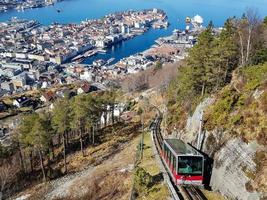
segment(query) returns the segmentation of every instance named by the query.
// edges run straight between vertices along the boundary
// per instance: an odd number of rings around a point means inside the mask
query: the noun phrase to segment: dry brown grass
[[[129,191],[129,189],[125,183],[123,182],[129,178],[129,173],[109,172],[106,172],[102,173],[94,174],[94,177],[88,177],[82,181],[78,181],[75,183],[75,187],[71,188],[70,194],[74,194],[67,197],[62,198],[64,199],[81,200],[89,200],[87,199],[93,200],[104,199],[102,200],[108,199],[106,200],[113,199],[123,199],[123,198]],[[77,192],[78,193],[82,194],[77,196]]]
[[[140,138],[136,138],[128,144],[118,153],[112,156],[108,159],[102,163],[93,168],[93,171],[89,174],[78,179],[77,179],[72,183],[69,191],[67,191],[65,196],[61,198],[54,198],[54,199],[80,200],[84,200],[91,199],[89,200],[104,199],[129,199],[131,184],[132,166],[134,162],[135,152],[134,150]]]
[[[160,69],[155,69],[155,67],[152,67],[146,70],[133,75],[131,74],[124,79],[122,83],[122,89],[125,91],[129,92],[140,91],[151,88],[158,87],[163,87],[167,86],[172,79],[174,79],[177,73],[177,67],[181,64],[177,63],[172,63],[174,64],[168,64],[164,66]]]
[[[204,190],[202,190],[202,191],[207,199],[208,200],[225,200],[225,198],[221,195],[218,193],[210,191]]]
[[[72,155],[68,155],[67,159],[68,163],[68,172],[71,174],[78,172],[88,171],[86,169],[91,166],[93,168],[81,176],[77,175],[70,179],[65,186],[65,182],[61,183],[58,187],[66,187],[66,191],[64,191],[64,198],[55,196],[53,199],[96,199],[128,199],[130,193],[132,168],[134,161],[136,146],[139,140],[138,138],[140,125],[139,123],[131,123],[127,124],[118,124],[113,127],[112,126],[108,127],[102,131],[101,143],[97,145],[89,147],[85,149],[86,155],[84,158],[80,152],[74,153]],[[26,194],[30,194],[30,200],[39,200],[44,199],[45,196],[55,190],[50,183],[46,184],[39,184],[21,193],[20,195]],[[63,167],[63,162],[58,165]]]

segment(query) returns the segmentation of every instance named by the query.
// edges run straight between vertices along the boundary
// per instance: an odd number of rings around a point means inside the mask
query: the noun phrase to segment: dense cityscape
[[[124,40],[129,39],[145,32],[151,26],[155,28],[161,28],[168,25],[166,14],[162,11],[155,9],[141,12],[135,12],[131,11],[127,12],[113,14],[106,16],[100,20],[91,20],[83,21],[79,24],[71,24],[65,25],[55,24],[48,27],[42,26],[36,21],[21,20],[14,18],[7,22],[1,23],[1,67],[1,82],[2,96],[5,92],[13,93],[40,87],[44,87],[42,80],[46,79],[45,85],[53,84],[53,82],[65,82],[69,83],[72,81],[67,81],[69,72],[72,72],[71,68],[61,69],[65,67],[62,64],[82,59],[82,57],[91,56],[99,52],[105,52],[104,49]],[[98,62],[95,64],[99,67],[107,63]],[[49,77],[53,77],[52,81]]]
[[[29,0],[25,1],[19,0],[1,0],[0,3],[0,12],[6,12],[8,10],[15,9],[20,11],[21,10],[36,8],[41,7],[55,5],[53,4],[59,1],[57,0]]]
[[[22,110],[26,111],[30,108],[38,109],[43,106],[53,106],[53,102],[58,98],[63,98],[66,92],[71,93],[78,94],[90,92],[92,88],[104,90],[111,84],[123,80],[127,74],[134,74],[147,69],[157,63],[163,64],[176,62],[184,58],[186,54],[186,49],[192,47],[201,29],[203,19],[197,15],[193,20],[194,24],[192,30],[186,32],[178,30],[174,30],[172,35],[165,38],[159,38],[152,47],[143,52],[122,59],[118,62],[111,64],[112,60],[96,60],[90,65],[80,63],[84,58],[99,53],[105,54],[106,49],[124,40],[128,40],[140,34],[144,34],[149,28],[165,28],[168,24],[167,17],[163,10],[153,9],[137,12],[133,11],[129,11],[121,13],[111,14],[100,20],[90,20],[84,21],[77,25],[73,24],[64,25],[56,24],[48,27],[42,26],[36,21],[21,20],[14,18],[7,22],[2,23],[1,31],[3,38],[1,42],[1,67],[0,71],[1,77],[1,97],[11,97],[11,104],[6,104],[4,100],[1,103],[1,111],[2,117],[11,115]],[[18,118],[14,118],[12,123],[8,122],[2,124],[3,138],[0,140],[8,142],[10,133],[18,124]],[[40,89],[45,90],[41,93],[37,92],[37,95],[24,95],[34,93]],[[76,91],[71,90],[68,85],[72,85],[76,85]]]

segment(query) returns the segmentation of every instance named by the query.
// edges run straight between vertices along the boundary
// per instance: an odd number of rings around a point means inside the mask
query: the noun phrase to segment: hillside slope
[[[217,190],[225,196],[231,199],[262,199],[266,198],[267,192],[267,100],[267,64],[250,66],[235,71],[231,82],[213,95],[208,96],[198,104],[192,113],[185,113],[186,117],[183,116],[176,121],[171,122],[172,127],[179,127],[180,124],[184,124],[183,128],[173,129],[171,133],[197,146],[198,136],[200,125],[202,129],[200,136],[202,150],[214,159],[211,179],[210,184],[213,190]]]

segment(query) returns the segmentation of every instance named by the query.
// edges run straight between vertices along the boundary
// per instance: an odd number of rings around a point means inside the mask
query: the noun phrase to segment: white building
[[[105,123],[105,114],[106,116],[106,122],[107,124],[111,123],[112,117],[111,108],[109,104],[107,107],[107,114],[103,113],[102,112],[101,119],[101,125],[102,127]],[[125,105],[126,104],[120,103],[118,105],[117,103],[114,107],[114,109],[113,113],[115,118],[119,118],[121,115],[124,109]]]
[[[81,80],[85,80],[89,82],[92,82],[93,80],[93,73],[89,71],[85,71],[84,73],[80,74],[80,78]]]

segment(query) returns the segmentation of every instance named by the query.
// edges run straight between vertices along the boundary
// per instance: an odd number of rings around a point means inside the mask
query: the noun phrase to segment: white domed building
[[[204,20],[203,19],[200,15],[197,15],[193,17],[192,20],[192,24],[194,27],[195,28],[201,28],[203,24]]]

